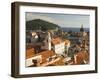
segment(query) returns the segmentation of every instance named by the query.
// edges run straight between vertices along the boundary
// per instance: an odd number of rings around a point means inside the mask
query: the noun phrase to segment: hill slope
[[[36,20],[27,21],[26,24],[26,30],[37,30],[41,29],[43,31],[50,30],[54,30],[61,27],[59,27],[59,26],[53,23],[49,22],[39,19],[34,19]]]

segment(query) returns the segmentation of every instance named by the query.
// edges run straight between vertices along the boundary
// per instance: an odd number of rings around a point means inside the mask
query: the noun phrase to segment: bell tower
[[[82,23],[80,30],[80,32],[84,32],[83,24]]]
[[[83,24],[82,23],[80,30],[81,36],[83,36],[84,32]]]
[[[48,32],[48,36],[47,40],[48,50],[51,50],[51,37],[50,32]]]

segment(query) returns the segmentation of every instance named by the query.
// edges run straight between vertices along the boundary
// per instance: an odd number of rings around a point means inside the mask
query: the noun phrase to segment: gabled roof
[[[46,59],[54,55],[56,55],[53,51],[49,50],[45,50],[47,51],[43,51],[37,54],[37,55],[41,55],[42,57],[42,62],[46,62]]]
[[[76,58],[77,64],[83,63],[82,62],[83,60],[88,61],[89,61],[89,54],[83,51],[80,52],[76,54]]]
[[[35,55],[35,49],[33,48],[28,48],[30,49],[26,49],[26,59],[31,58]]]
[[[51,41],[52,44],[54,45],[59,44],[63,42],[61,38],[57,37],[58,38],[53,38]]]
[[[59,44],[65,42],[65,44],[71,43],[70,42],[70,41],[66,39],[67,40],[62,40],[61,38],[57,37],[58,38],[53,38],[51,42],[53,45]]]

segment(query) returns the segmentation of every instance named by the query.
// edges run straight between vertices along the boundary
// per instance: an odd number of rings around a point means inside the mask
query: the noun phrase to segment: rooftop
[[[89,59],[89,54],[83,51],[82,51],[76,54],[77,61],[76,59],[77,63],[78,64],[82,63],[83,60],[87,61],[88,63]]]
[[[66,44],[70,43],[70,41],[66,39],[65,41],[64,39],[65,44]]]
[[[57,37],[58,38],[53,38],[51,42],[52,42],[53,45],[60,44],[62,42],[63,42],[61,38]]]
[[[46,62],[46,60],[47,58],[52,56],[56,54],[52,51],[50,50],[46,50],[48,51],[44,51],[37,54],[38,55],[42,55],[42,62]]]
[[[26,50],[26,59],[33,57],[35,54],[35,49],[34,48],[30,48]]]

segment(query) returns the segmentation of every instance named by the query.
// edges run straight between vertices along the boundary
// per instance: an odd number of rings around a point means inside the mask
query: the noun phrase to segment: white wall
[[[100,7],[100,0],[0,0],[0,80],[17,80],[11,77],[10,76],[11,73],[10,72],[11,63],[10,58],[11,60],[11,40],[10,42],[11,38],[10,40],[11,36],[11,2],[16,1],[27,1],[34,2],[49,3],[64,4],[82,5],[97,6],[98,6],[100,10]],[[37,80],[81,80],[79,79],[84,80],[100,80],[100,79],[100,62],[98,66],[99,68],[99,73],[97,74],[89,74],[73,75],[57,76],[50,77],[46,77],[30,78],[25,78],[27,79],[23,78],[19,79],[20,80],[34,80],[32,79]],[[100,30],[99,32],[100,28],[99,30],[100,27],[98,27],[98,33],[100,36]],[[100,22],[100,18],[100,16],[98,16],[98,22]],[[100,37],[99,35],[98,40],[100,43]],[[100,54],[99,54],[98,55],[99,59],[98,62],[99,60],[100,61],[100,57]],[[98,14],[100,15],[100,11],[99,12]],[[100,26],[100,23],[99,24],[98,26]],[[98,54],[99,53],[100,51],[99,49],[99,51]],[[98,44],[100,44],[99,42]],[[100,45],[99,46],[100,48]]]
[[[38,60],[42,60],[42,55],[37,55],[39,56],[36,56],[26,59],[26,65],[27,67],[33,65],[34,63],[32,61],[33,59]]]
[[[65,49],[65,42],[61,42],[63,43],[57,44],[55,46],[55,53],[59,54],[63,54],[63,53]]]

